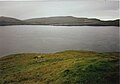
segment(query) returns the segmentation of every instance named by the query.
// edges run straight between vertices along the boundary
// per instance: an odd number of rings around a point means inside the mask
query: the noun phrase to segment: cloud
[[[72,0],[0,0],[1,1],[74,1]],[[120,1],[118,0],[73,0],[76,1],[106,1],[104,2],[111,1]]]
[[[9,16],[18,18],[23,19],[25,19],[33,17],[41,17],[58,16],[69,16],[86,17],[91,17],[103,19],[112,19],[119,18],[118,14],[119,6],[118,1],[105,0],[108,2],[106,2],[103,0],[72,0],[52,0],[46,1],[48,0],[31,1],[10,1],[6,0],[8,1],[1,1],[0,4],[0,15],[3,16]]]

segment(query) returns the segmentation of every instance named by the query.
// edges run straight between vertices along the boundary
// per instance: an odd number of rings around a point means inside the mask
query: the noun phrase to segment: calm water
[[[23,25],[21,26],[0,26],[0,56],[17,53],[36,52],[48,53],[52,53],[57,51],[72,50],[88,50],[102,52],[114,51],[118,51],[119,45],[119,28],[117,27],[109,26],[105,27],[101,26],[102,27],[90,26],[45,26],[27,25]]]

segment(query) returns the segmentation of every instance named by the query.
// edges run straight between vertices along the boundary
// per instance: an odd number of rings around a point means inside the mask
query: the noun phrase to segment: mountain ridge
[[[18,25],[23,24],[25,23],[21,20],[15,18],[2,16],[0,18],[0,26],[13,25]]]
[[[48,25],[63,26],[119,26],[119,19],[113,20],[104,21],[96,18],[82,18],[84,17],[80,18],[72,16],[62,16],[48,17],[37,18],[33,18],[22,20],[14,18],[9,17],[5,17],[3,16],[1,17],[0,18],[0,26],[13,25]]]

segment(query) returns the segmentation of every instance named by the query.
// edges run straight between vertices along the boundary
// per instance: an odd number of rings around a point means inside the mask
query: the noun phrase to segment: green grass
[[[100,53],[88,51],[66,50],[68,51],[58,52],[53,54],[25,53],[11,55],[0,58],[0,84],[119,84],[119,79],[118,81],[119,75],[119,53],[117,52],[108,52]],[[41,56],[38,58],[36,57]]]

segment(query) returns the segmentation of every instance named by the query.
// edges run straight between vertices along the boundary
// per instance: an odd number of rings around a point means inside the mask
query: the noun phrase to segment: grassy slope
[[[87,51],[62,51],[64,52],[60,52],[52,54],[37,54],[31,53],[10,55],[5,57],[0,58],[0,84],[118,84],[119,70],[119,53],[111,52],[113,53],[99,53]],[[40,58],[36,58],[37,56],[41,56]]]

